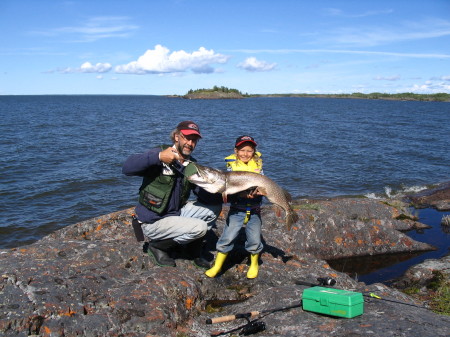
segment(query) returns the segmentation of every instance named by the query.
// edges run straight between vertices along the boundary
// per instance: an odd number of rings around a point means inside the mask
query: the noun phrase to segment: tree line
[[[214,86],[213,88],[209,89],[201,88],[203,89],[195,89],[197,90],[190,89],[188,92],[188,94],[198,93],[205,92],[215,92],[232,93],[236,93],[243,96],[245,95],[238,90],[239,89],[230,88],[223,86]],[[247,96],[249,95],[247,94],[246,94]]]
[[[427,94],[423,94],[409,93],[411,92],[392,94],[375,92],[366,94],[357,92],[358,93],[344,94],[308,94],[304,93],[288,94],[274,94],[252,95],[249,96],[253,97],[262,97],[266,96],[277,97],[311,97],[334,98],[348,98],[371,99],[401,100],[409,101],[411,100],[418,101],[435,101],[450,102],[450,94],[445,93]]]
[[[348,94],[316,94],[298,93],[276,94],[253,94],[243,93],[237,89],[220,86],[215,85],[213,88],[205,89],[207,88],[197,89],[190,89],[187,94],[220,92],[227,93],[235,93],[247,97],[312,97],[335,98],[348,98],[371,99],[404,100],[427,101],[435,101],[450,102],[450,94],[446,93],[424,94],[418,94],[409,92],[392,94],[376,92],[364,94],[359,92]]]

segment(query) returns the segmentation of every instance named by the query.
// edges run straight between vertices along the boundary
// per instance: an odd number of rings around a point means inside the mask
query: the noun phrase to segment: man
[[[125,175],[144,177],[139,192],[139,202],[135,210],[137,218],[134,223],[135,231],[137,224],[138,230],[142,229],[143,235],[149,239],[148,253],[159,266],[176,266],[175,261],[170,255],[172,250],[182,244],[194,259],[194,264],[202,268],[210,268],[209,263],[201,255],[203,238],[207,231],[211,227],[221,210],[221,194],[211,194],[189,182],[185,177],[196,172],[195,166],[189,163],[196,161],[191,156],[201,136],[199,126],[192,121],[182,121],[171,133],[171,138],[173,145],[162,145],[140,154],[131,155],[124,163],[122,171]],[[198,197],[197,201],[187,201],[192,190]]]

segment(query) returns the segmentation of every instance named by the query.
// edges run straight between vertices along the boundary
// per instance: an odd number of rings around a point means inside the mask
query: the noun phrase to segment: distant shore
[[[374,99],[389,100],[412,101],[433,101],[450,102],[450,94],[443,93],[431,94],[425,94],[403,93],[395,94],[373,93],[368,94],[356,93],[350,94],[275,94],[249,95],[249,97],[304,97],[327,98],[340,98],[363,99]]]
[[[295,97],[318,98],[336,98],[359,99],[372,99],[385,100],[408,101],[419,101],[450,102],[450,94],[445,93],[427,94],[403,93],[396,94],[378,93],[373,93],[365,94],[361,93],[343,94],[316,94],[298,93],[276,94],[243,94],[239,92],[229,92],[205,90],[199,90],[194,92],[191,92],[185,95],[167,95],[167,97],[171,97],[189,99],[240,99],[254,97]]]

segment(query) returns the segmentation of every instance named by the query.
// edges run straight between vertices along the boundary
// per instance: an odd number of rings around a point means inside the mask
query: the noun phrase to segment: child
[[[217,243],[216,247],[218,252],[213,267],[204,273],[209,277],[214,277],[219,273],[228,254],[234,247],[234,241],[243,225],[245,224],[246,239],[245,248],[250,254],[250,266],[246,277],[250,279],[256,278],[258,274],[258,262],[259,254],[263,248],[261,241],[261,224],[260,207],[262,200],[262,195],[255,195],[254,190],[248,190],[229,196],[230,208],[223,233]],[[261,153],[256,151],[257,144],[253,138],[249,136],[240,136],[235,143],[234,154],[225,158],[228,171],[245,171],[263,174],[262,165]]]

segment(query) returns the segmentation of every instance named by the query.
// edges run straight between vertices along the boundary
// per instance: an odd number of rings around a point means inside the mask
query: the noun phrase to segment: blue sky
[[[81,0],[68,1],[32,0],[0,0],[0,95],[47,94],[185,94],[189,89],[210,88],[215,85],[235,88],[245,93],[259,94],[270,93],[329,93],[378,92],[393,93],[406,92],[425,93],[450,92],[450,0],[361,1],[325,0],[260,1],[130,0],[125,1]]]

